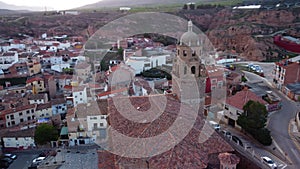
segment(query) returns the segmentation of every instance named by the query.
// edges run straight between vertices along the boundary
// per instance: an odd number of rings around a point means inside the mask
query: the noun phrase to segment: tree
[[[267,111],[265,105],[261,104],[261,103],[250,100],[243,107],[244,113],[239,116],[237,122],[237,124],[241,126],[243,130],[244,130],[249,133],[258,141],[264,145],[269,145],[272,143],[272,139],[269,130],[265,128],[266,125],[268,112]]]
[[[120,47],[117,52],[119,56],[123,56],[123,51],[124,51],[122,47]]]
[[[188,8],[187,4],[184,4],[183,9],[187,10],[186,9]]]
[[[190,9],[193,10],[195,9],[195,4],[193,3],[190,4]]]
[[[58,136],[58,131],[53,125],[45,124],[40,124],[36,129],[34,137],[36,143],[40,145],[44,145],[49,142],[51,141],[55,141],[57,140],[59,135]]]

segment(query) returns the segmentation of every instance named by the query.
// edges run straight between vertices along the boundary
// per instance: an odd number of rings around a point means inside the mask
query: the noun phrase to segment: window
[[[33,114],[32,119],[35,119],[35,116]]]
[[[34,113],[34,111],[35,110],[31,109],[31,113]]]
[[[228,106],[226,104],[225,106],[225,110],[229,110]]]
[[[105,125],[102,123],[100,123],[100,126],[103,127]]]
[[[97,120],[97,117],[90,117],[90,120]]]
[[[93,123],[93,128],[96,129],[98,128],[97,123]]]
[[[191,69],[191,73],[194,74],[195,74],[196,70],[195,66],[192,66]]]
[[[81,95],[82,95],[82,92],[78,93]]]
[[[101,116],[101,119],[105,119],[105,116]]]
[[[14,119],[14,115],[10,115],[10,119],[13,120]]]
[[[217,83],[217,79],[212,79],[211,82],[213,84]]]
[[[15,125],[15,121],[11,121],[11,124],[14,125]]]
[[[6,116],[6,119],[9,119],[9,116]]]
[[[29,116],[28,115],[27,120],[31,120],[31,117]]]
[[[196,56],[196,51],[193,51],[192,54],[192,56]]]
[[[21,111],[19,114],[19,116],[22,116],[23,115]]]
[[[21,117],[20,122],[24,122],[24,121]]]
[[[187,51],[185,49],[183,52],[183,56],[187,56]]]
[[[8,122],[7,125],[10,126],[10,122]]]
[[[26,114],[29,114],[31,112],[28,110],[27,109]]]
[[[81,101],[84,99],[80,98],[80,102]]]

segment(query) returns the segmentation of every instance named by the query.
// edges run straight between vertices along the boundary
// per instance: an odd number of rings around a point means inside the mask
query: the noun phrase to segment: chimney
[[[240,158],[237,155],[229,153],[225,152],[227,153],[220,153],[218,156],[218,157],[220,161],[220,169],[228,168],[232,169],[236,169],[237,164],[240,162]]]

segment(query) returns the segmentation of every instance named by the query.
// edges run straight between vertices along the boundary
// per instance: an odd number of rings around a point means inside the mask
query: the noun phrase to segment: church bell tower
[[[206,75],[206,71],[205,66],[201,60],[202,49],[201,46],[199,35],[193,32],[193,26],[192,21],[188,21],[188,31],[181,36],[180,41],[177,45],[176,57],[173,62],[172,75],[172,87],[173,93],[177,95],[181,102],[192,104],[198,104],[203,101],[204,102],[205,95]]]

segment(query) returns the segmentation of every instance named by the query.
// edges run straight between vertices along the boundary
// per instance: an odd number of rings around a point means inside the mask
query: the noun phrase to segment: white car
[[[46,157],[38,157],[34,159],[33,159],[32,163],[34,164],[38,164],[43,161]]]
[[[220,125],[217,123],[213,121],[209,121],[210,127],[211,125],[213,129],[214,128],[216,130],[220,130]]]
[[[261,158],[263,163],[264,163],[270,167],[272,169],[277,169],[277,166],[275,162],[272,162],[274,161],[270,158],[266,156],[262,157]]]
[[[13,160],[15,160],[17,157],[17,155],[13,154],[3,154],[4,157],[7,157]]]

